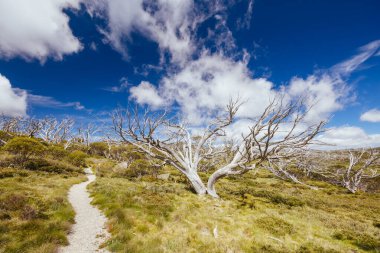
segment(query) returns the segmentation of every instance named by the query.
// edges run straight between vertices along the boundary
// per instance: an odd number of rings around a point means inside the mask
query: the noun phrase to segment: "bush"
[[[372,250],[376,252],[380,251],[380,242],[375,238],[368,234],[364,233],[358,233],[350,231],[339,231],[335,233],[334,232],[333,238],[338,240],[345,241],[349,241],[353,244],[364,250],[368,251]]]
[[[71,164],[67,162],[51,160],[37,159],[35,160],[31,160],[26,162],[24,167],[29,170],[36,171],[42,171],[52,173],[65,174],[78,171],[79,172],[77,168]]]
[[[29,160],[31,156],[34,156],[41,155],[45,149],[45,148],[40,142],[33,138],[25,137],[16,137],[7,142],[8,143],[4,146],[4,150],[5,150],[14,155],[15,155],[15,161],[22,166],[23,166],[25,162]]]
[[[90,154],[95,155],[104,156],[105,152],[109,151],[108,150],[108,145],[106,143],[102,142],[95,142],[90,144]]]
[[[47,161],[43,159],[34,159],[36,160],[31,160],[26,162],[24,166],[25,168],[26,169],[35,171],[38,170],[43,167],[48,166],[51,164]]]
[[[86,166],[86,162],[85,159],[87,158],[87,154],[81,151],[77,150],[70,153],[67,158],[69,162],[76,166]]]
[[[49,146],[47,150],[47,154],[51,156],[53,159],[62,160],[66,158],[68,156],[69,152],[62,147],[61,146],[53,145],[51,146]]]
[[[115,176],[125,177],[130,179],[135,178],[139,178],[145,175],[153,175],[157,174],[157,169],[153,168],[151,164],[145,159],[138,159],[133,161],[132,161],[130,165],[126,168],[124,168],[116,166],[115,169]]]
[[[10,140],[11,138],[12,140],[12,136],[9,134],[5,132],[0,130],[0,139],[6,142]],[[1,142],[0,144],[1,146]]]
[[[120,161],[126,161],[131,160],[144,159],[144,157],[145,157],[143,153],[137,151],[136,148],[131,145],[118,145],[120,146],[116,146],[112,147],[110,154],[113,160],[114,159]]]
[[[265,217],[258,219],[255,223],[261,228],[276,236],[284,236],[287,234],[291,234],[295,232],[293,225],[279,218],[275,217]]]

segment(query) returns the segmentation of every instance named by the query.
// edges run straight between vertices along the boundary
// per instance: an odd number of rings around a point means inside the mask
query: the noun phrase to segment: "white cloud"
[[[348,76],[367,60],[372,57],[375,56],[379,56],[380,52],[380,40],[375,40],[359,48],[359,53],[350,58],[349,59],[337,64],[331,68],[332,73],[336,75],[339,78]]]
[[[12,88],[10,81],[4,76],[0,74],[0,114],[2,114],[8,116],[24,116],[26,115],[27,103],[26,101],[27,95],[25,91],[17,92],[13,89]]]
[[[380,47],[380,40],[376,40],[365,45],[359,48],[359,53],[335,65],[326,71],[308,76],[306,79],[295,77],[291,80],[288,87],[286,87],[287,93],[292,97],[299,96],[306,97],[306,104],[310,109],[305,119],[306,121],[313,122],[327,119],[333,112],[343,109],[346,104],[354,100],[355,96],[351,93],[353,88],[347,83],[346,79],[366,61],[370,58],[376,55]]]
[[[199,49],[203,48],[206,38],[199,38],[197,31],[199,25],[209,18],[214,16],[216,23],[216,29],[222,29],[226,30],[223,24],[226,20],[226,16],[219,20],[220,15],[214,15],[226,9],[229,4],[234,4],[226,1],[212,0],[208,1],[178,0],[136,0],[132,1],[118,0],[92,0],[85,3],[90,14],[91,15],[100,17],[106,20],[107,27],[100,30],[105,36],[107,42],[108,42],[127,59],[129,58],[128,48],[127,44],[132,41],[132,37],[133,33],[137,33],[157,43],[160,53],[160,62],[165,63],[169,52],[171,63],[182,65],[191,58],[194,53],[198,53]],[[229,30],[227,31],[221,31],[224,35],[228,35]]]
[[[360,116],[360,120],[362,121],[375,122],[380,122],[380,110],[376,109],[372,109],[364,113]]]
[[[138,104],[146,104],[152,106],[153,108],[157,108],[161,107],[165,105],[165,100],[159,96],[156,89],[151,83],[143,81],[137,86],[131,88],[130,90],[131,98],[136,100]]]
[[[108,28],[103,31],[109,41],[116,50],[120,52],[126,57],[128,57],[128,51],[124,41],[131,40],[131,32],[137,32],[150,39],[158,43],[161,50],[168,50],[176,61],[187,58],[193,48],[190,37],[190,30],[192,25],[192,21],[190,15],[193,9],[193,0],[166,0],[152,1],[136,0],[132,1],[118,0],[96,0],[87,5],[90,11],[99,14],[107,19],[108,23]]]
[[[350,89],[345,83],[325,74],[320,77],[312,75],[305,79],[294,77],[287,88],[287,92],[290,97],[304,97],[306,106],[309,110],[305,118],[306,121],[311,122],[315,122],[327,119],[334,112],[342,109],[349,95]]]
[[[64,108],[73,108],[76,110],[86,110],[86,108],[79,102],[63,102],[59,101],[52,97],[46,96],[36,95],[32,94],[28,94],[27,97],[28,102],[31,106],[35,106],[49,108],[61,109]]]
[[[211,55],[205,52],[197,61],[193,61],[188,64],[182,70],[175,74],[169,75],[162,80],[158,89],[150,84],[143,83],[138,86],[131,89],[132,97],[139,103],[149,104],[153,105],[166,104],[161,101],[165,101],[170,104],[176,104],[180,106],[181,113],[185,120],[194,124],[201,123],[217,110],[223,110],[228,103],[230,99],[235,99],[239,97],[244,103],[241,107],[238,114],[239,117],[254,117],[259,115],[270,102],[270,98],[274,97],[276,92],[272,89],[273,85],[270,81],[261,78],[253,79],[246,63],[245,60],[235,61],[218,54]],[[154,93],[154,96],[147,96],[143,89],[147,89],[150,94]],[[160,100],[156,100],[159,96]]]
[[[340,127],[335,127],[330,129],[326,132],[321,135],[316,139],[323,142],[335,146],[325,146],[321,148],[328,149],[344,149],[349,148],[372,147],[380,147],[380,134],[368,134],[362,129],[358,127],[352,126],[342,126]]]
[[[69,26],[69,17],[62,11],[67,8],[76,9],[80,8],[80,0],[0,0],[0,56],[7,59],[19,56],[28,60],[33,59],[37,59],[43,62],[49,57],[59,60],[65,55],[78,52],[82,47],[79,41],[73,34]]]
[[[274,84],[265,78],[253,78],[248,66],[249,56],[245,53],[241,60],[234,60],[219,53],[210,54],[208,51],[204,51],[197,60],[190,61],[181,69],[171,73],[162,79],[157,87],[145,83],[134,88],[132,97],[139,103],[150,104],[156,107],[160,105],[178,105],[181,113],[185,120],[194,124],[200,124],[216,111],[224,108],[230,99],[239,97],[244,103],[237,114],[239,118],[255,117],[261,114],[271,99],[280,93],[285,93],[287,100],[296,99],[300,97],[305,99],[305,104],[308,110],[305,121],[311,123],[327,119],[335,112],[342,109],[348,103],[353,100],[352,89],[344,79],[355,70],[367,59],[374,55],[379,45],[376,41],[363,46],[358,54],[336,65],[330,69],[310,75],[305,79],[297,77],[291,79],[288,85],[276,89]],[[147,97],[144,88],[148,89],[147,93],[155,95]]]
[[[244,17],[238,19],[237,24],[237,28],[240,29],[247,28],[245,29],[250,29],[251,22],[253,11],[254,0],[249,0],[248,3],[247,10],[244,16]]]
[[[124,92],[130,85],[131,87],[131,83],[129,83],[128,79],[124,77],[122,77],[119,81],[119,85],[102,88],[105,90],[111,92],[117,93]]]

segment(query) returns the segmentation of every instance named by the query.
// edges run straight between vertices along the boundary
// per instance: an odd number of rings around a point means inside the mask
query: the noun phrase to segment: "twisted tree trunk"
[[[202,180],[196,172],[187,172],[189,173],[185,173],[186,178],[187,177],[196,193],[199,195],[205,195],[207,192],[207,190]]]

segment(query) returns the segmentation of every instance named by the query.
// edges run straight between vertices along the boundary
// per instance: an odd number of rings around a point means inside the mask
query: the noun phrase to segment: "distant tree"
[[[78,137],[87,148],[88,149],[90,148],[90,144],[95,134],[100,131],[100,130],[99,126],[91,123],[90,123],[85,126],[82,126],[78,128]]]
[[[39,137],[43,139],[45,141],[49,143],[56,144],[67,142],[71,139],[72,132],[74,124],[74,120],[70,118],[66,118],[61,120],[57,120],[56,118],[52,117],[46,117],[40,121],[41,125],[39,133]],[[67,149],[68,147],[65,146]]]
[[[351,193],[355,193],[360,189],[365,188],[366,181],[380,176],[380,173],[376,162],[380,160],[380,155],[379,151],[371,148],[365,149],[364,148],[360,150],[339,150],[319,152],[317,151],[310,152],[301,156],[298,162],[305,172],[306,176],[320,176],[323,180],[336,185],[340,185],[348,189]]]
[[[350,192],[355,193],[359,188],[363,178],[374,178],[380,176],[380,171],[379,173],[377,169],[369,167],[377,160],[380,159],[380,153],[375,152],[371,149],[367,150],[364,149],[360,152],[355,153],[351,151],[349,153],[349,164],[345,171],[342,174],[342,185],[350,191]]]
[[[25,162],[29,160],[32,156],[40,155],[45,149],[44,145],[43,145],[37,140],[33,138],[25,137],[15,137],[8,141],[6,145],[4,146],[4,150],[5,150],[14,155],[15,157],[16,162],[22,166],[23,166]]]

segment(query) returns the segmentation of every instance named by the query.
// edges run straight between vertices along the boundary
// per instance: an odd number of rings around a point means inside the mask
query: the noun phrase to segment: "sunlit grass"
[[[54,174],[42,172],[32,172],[20,169],[4,169],[0,168],[0,252],[13,253],[21,253],[28,252],[43,253],[56,252],[58,246],[67,244],[67,235],[74,220],[74,212],[67,200],[67,191],[72,184],[78,183],[84,180],[84,175],[70,175]]]
[[[114,177],[118,174],[101,172],[102,176],[90,187],[96,203],[110,219],[109,227],[113,237],[108,241],[108,248],[114,252],[319,252],[380,252],[380,197],[378,193],[369,194],[365,193],[349,194],[345,189],[321,182],[313,181],[309,183],[319,187],[317,191],[288,182],[281,181],[264,172],[254,175],[247,174],[242,178],[223,179],[217,186],[222,199],[213,199],[207,196],[200,197],[190,192],[184,178],[172,170],[171,181],[154,180],[150,176],[137,180]]]

